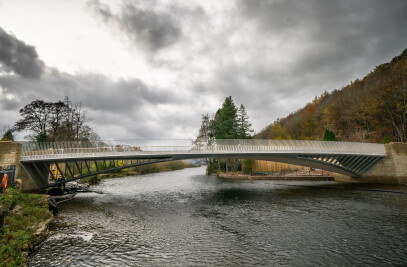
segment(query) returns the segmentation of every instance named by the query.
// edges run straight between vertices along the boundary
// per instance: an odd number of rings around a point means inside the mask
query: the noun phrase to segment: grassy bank
[[[24,194],[20,193],[16,190],[9,188],[4,194],[0,194],[0,206],[3,206],[6,214],[5,223],[5,227],[0,229],[0,266],[20,266],[26,264],[26,256],[31,248],[39,242],[38,229],[44,226],[44,222],[48,221],[52,218],[52,214],[48,211],[48,205],[44,195],[34,194]]]
[[[101,179],[106,178],[113,178],[129,176],[136,175],[154,173],[169,171],[180,170],[185,168],[198,167],[197,165],[193,165],[188,161],[171,161],[169,162],[165,162],[146,165],[129,168],[127,169],[117,170],[109,173],[101,174],[83,179],[81,179],[82,184],[83,183],[96,184],[100,182]]]

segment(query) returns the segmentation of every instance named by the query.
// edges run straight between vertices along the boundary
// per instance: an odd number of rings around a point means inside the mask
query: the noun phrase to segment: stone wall
[[[0,144],[0,166],[4,166],[15,165],[16,167],[15,179],[22,179],[23,183],[22,192],[31,192],[38,191],[38,188],[34,182],[25,171],[20,162],[20,158],[22,151],[22,144],[14,142],[8,141],[2,141]]]
[[[403,184],[407,183],[407,143],[391,143],[385,145],[387,157],[382,160],[377,164],[369,171],[364,176],[360,178],[361,182],[379,183],[394,184]]]
[[[385,149],[387,156],[376,164],[376,165],[363,176],[359,178],[352,178],[348,176],[342,175],[334,175],[335,181],[344,182],[369,183],[394,184],[407,184],[407,143],[390,143],[385,145]]]

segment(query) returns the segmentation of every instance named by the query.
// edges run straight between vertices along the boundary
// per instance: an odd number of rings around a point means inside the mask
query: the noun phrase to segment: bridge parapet
[[[359,155],[368,155],[385,156],[386,154],[383,144],[344,142],[317,141],[301,140],[269,140],[249,139],[238,140],[234,139],[214,140],[210,144],[196,143],[189,139],[180,139],[176,140],[132,140],[93,142],[95,143],[81,141],[75,142],[25,143],[23,147],[21,160],[32,160],[49,158],[49,159],[65,157],[109,155],[125,156],[137,154],[145,155],[173,154],[198,153],[203,155],[208,154],[223,154],[228,152],[241,153],[272,152],[279,153],[296,153],[340,154]]]

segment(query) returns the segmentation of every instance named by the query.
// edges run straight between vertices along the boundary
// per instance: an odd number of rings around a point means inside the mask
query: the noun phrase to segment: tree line
[[[407,142],[407,48],[399,56],[395,57],[389,62],[378,66],[362,80],[358,79],[340,90],[335,90],[331,93],[325,92],[304,107],[292,113],[285,118],[278,119],[258,133],[254,138],[268,139],[322,140],[327,130],[335,134],[337,139],[341,141],[374,142],[378,143],[399,142]]]
[[[90,121],[86,110],[81,103],[74,103],[66,96],[63,101],[59,100],[55,102],[48,102],[41,100],[35,100],[23,107],[19,112],[22,118],[14,124],[14,126],[4,131],[2,141],[8,141],[15,140],[12,133],[22,131],[30,133],[26,137],[32,141],[43,142],[68,141],[78,141],[94,139],[99,139],[98,135],[93,130],[88,124]]]

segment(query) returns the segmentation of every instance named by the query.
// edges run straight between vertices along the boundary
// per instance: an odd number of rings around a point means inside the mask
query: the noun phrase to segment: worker
[[[4,174],[1,185],[1,190],[2,192],[7,188],[8,176],[7,174]]]

